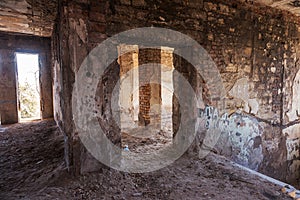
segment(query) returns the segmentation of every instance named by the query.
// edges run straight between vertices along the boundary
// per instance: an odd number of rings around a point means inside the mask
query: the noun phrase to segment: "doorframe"
[[[42,106],[41,85],[41,61],[40,52],[36,51],[16,50],[14,53],[15,72],[16,78],[16,89],[17,105],[18,119],[18,123],[22,122],[21,121],[21,108],[19,90],[19,78],[18,69],[17,54],[22,54],[37,55],[38,57],[39,79],[38,77],[39,96],[40,105],[39,107],[40,113],[39,118],[36,119],[38,120],[42,120]]]

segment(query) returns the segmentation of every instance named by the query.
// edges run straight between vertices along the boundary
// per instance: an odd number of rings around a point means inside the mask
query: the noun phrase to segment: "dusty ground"
[[[0,134],[0,199],[112,199],[206,199],[290,199],[280,193],[280,187],[274,185],[233,166],[229,160],[214,154],[209,155],[205,159],[189,158],[184,156],[168,167],[155,172],[143,174],[129,174],[119,172],[105,168],[100,172],[90,174],[76,178],[69,176],[64,168],[63,155],[63,138],[59,135],[54,122],[50,121],[41,122],[27,123],[23,125],[13,125]]]
[[[157,124],[150,124],[144,127],[138,125],[138,122],[134,122],[129,120],[126,121],[124,120],[121,126],[122,127],[121,131],[122,139],[122,146],[124,149],[126,144],[131,152],[140,153],[145,153],[154,152],[172,144],[173,137],[172,126],[172,115],[170,115],[171,111],[166,113],[161,116],[161,123]]]
[[[155,128],[152,128],[150,125],[146,128],[135,128],[125,132],[121,132],[122,136],[122,146],[124,149],[125,145],[127,145],[130,151],[137,153],[142,153],[156,151],[163,148],[167,145],[171,145],[172,143],[172,135],[169,133],[162,130],[159,130]]]
[[[64,168],[63,159],[63,138],[57,130],[55,122],[51,121],[45,121],[43,122],[36,122],[20,124],[7,127],[5,131],[0,133],[0,193],[0,199],[7,199],[10,197],[13,199],[15,195],[21,195],[18,197],[26,196],[26,194],[42,189]]]

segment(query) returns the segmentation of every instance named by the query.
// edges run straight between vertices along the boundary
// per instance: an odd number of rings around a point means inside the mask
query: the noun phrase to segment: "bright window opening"
[[[20,121],[29,121],[39,119],[41,118],[40,103],[40,95],[39,72],[39,54],[33,54],[17,53],[16,56],[17,60],[18,86],[19,110],[19,115]]]

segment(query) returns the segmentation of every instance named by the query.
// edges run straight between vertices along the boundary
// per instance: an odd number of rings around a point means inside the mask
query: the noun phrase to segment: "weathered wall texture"
[[[4,124],[8,124],[17,123],[18,121],[17,99],[16,82],[16,78],[14,58],[14,51],[10,51],[1,49],[0,52],[1,57],[0,68],[1,72],[0,77],[1,75],[0,82],[1,82],[0,87],[0,111],[1,123]]]
[[[50,37],[52,33],[52,29],[55,19],[57,10],[57,6],[58,0],[45,0],[41,1],[23,0],[10,0],[8,1],[4,0],[0,2],[0,31],[31,34],[39,36]]]
[[[216,64],[219,70],[226,89],[226,109],[231,118],[230,127],[234,127],[235,132],[225,131],[220,142],[226,142],[222,138],[231,138],[228,144],[232,151],[223,150],[224,154],[249,167],[256,169],[281,180],[293,177],[299,178],[299,111],[296,112],[299,106],[299,68],[299,38],[298,21],[294,16],[274,9],[252,6],[247,4],[224,0],[207,1],[199,0],[174,0],[170,1],[130,0],[101,1],[95,0],[88,3],[83,0],[72,1],[64,0],[60,10],[60,22],[54,35],[56,49],[61,52],[55,57],[56,89],[56,97],[60,100],[56,110],[57,120],[62,122],[62,128],[66,135],[68,147],[67,151],[69,166],[81,171],[78,164],[83,163],[80,142],[72,122],[71,94],[75,75],[81,63],[90,50],[108,37],[123,31],[139,27],[147,27],[151,26],[168,28],[179,31],[190,36],[201,44],[208,52]],[[198,95],[209,94],[199,75],[192,75],[193,69],[184,69],[189,65],[174,56],[174,68],[183,72]],[[173,127],[176,133],[179,114],[175,96],[173,110]],[[109,123],[110,115],[108,111],[104,118]],[[174,81],[174,91],[179,88]],[[179,91],[183,96],[185,91]]]
[[[139,123],[145,126],[146,125],[156,123],[160,128],[161,118],[161,86],[158,84],[161,83],[161,71],[159,67],[159,63],[161,62],[161,49],[140,49],[139,52],[139,66],[139,105],[140,103],[139,110]]]
[[[2,124],[9,124],[18,122],[18,109],[17,94],[16,65],[15,52],[35,53],[39,53],[40,71],[41,107],[42,119],[53,117],[53,109],[51,64],[50,66],[51,58],[50,38],[45,38],[30,36],[9,34],[5,33],[0,33],[0,102],[0,108],[1,120]]]
[[[123,132],[126,128],[135,127],[138,120],[139,105],[139,88],[138,64],[138,45],[120,45],[118,49],[118,55],[123,55],[119,57],[118,62],[120,66],[120,94],[119,98],[120,110],[120,120],[121,124],[120,125]],[[128,54],[124,52],[130,51]]]

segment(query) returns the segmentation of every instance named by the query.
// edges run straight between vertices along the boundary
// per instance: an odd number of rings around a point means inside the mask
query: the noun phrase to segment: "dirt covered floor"
[[[4,127],[0,133],[0,199],[16,199],[26,196],[42,189],[59,175],[64,167],[63,158],[63,138],[59,132],[54,121],[35,122],[19,124]]]
[[[233,166],[229,160],[214,154],[211,154],[204,159],[192,158],[184,156],[171,165],[158,171],[142,174],[131,174],[119,172],[106,168],[99,172],[77,177],[71,177],[66,171],[63,158],[63,138],[56,127],[54,121],[44,121],[23,124],[19,124],[7,127],[5,131],[0,131],[0,199],[71,199],[138,199],[237,199],[291,199],[279,192],[281,188],[270,183]]]
[[[122,140],[122,146],[124,149],[126,144],[131,152],[140,153],[148,153],[157,151],[167,146],[172,144],[172,135],[171,135],[167,132],[153,128],[153,130],[150,125],[149,127],[145,128],[139,128],[131,129],[131,132],[121,132]]]

